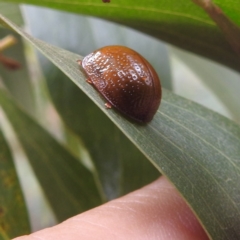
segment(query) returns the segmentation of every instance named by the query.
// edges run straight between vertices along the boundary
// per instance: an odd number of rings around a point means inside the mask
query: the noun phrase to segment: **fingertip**
[[[79,239],[90,240],[126,239],[124,240],[133,239],[143,240],[166,239],[202,240],[209,239],[189,207],[172,184],[163,176],[152,183],[127,195],[107,203],[103,205],[76,216],[54,227],[37,232],[29,236],[13,239],[16,240],[32,240],[39,239],[50,240],[54,239],[63,240],[72,240]]]

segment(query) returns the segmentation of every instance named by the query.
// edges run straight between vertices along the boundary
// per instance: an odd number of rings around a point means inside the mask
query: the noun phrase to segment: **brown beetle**
[[[112,106],[128,117],[136,121],[144,123],[151,121],[159,106],[161,98],[161,88],[160,81],[157,74],[148,61],[132,49],[122,46],[108,46],[101,48],[86,56],[83,60],[79,62],[85,71],[88,77],[87,82],[93,85],[97,90],[107,101],[105,105],[108,109]]]

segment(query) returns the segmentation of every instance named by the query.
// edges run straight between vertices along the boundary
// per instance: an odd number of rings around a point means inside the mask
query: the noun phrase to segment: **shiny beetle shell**
[[[148,61],[139,54],[133,50],[123,46],[107,46],[93,52],[85,57],[81,63],[88,77],[88,82],[93,85],[106,100],[112,106],[128,117],[136,121],[144,123],[151,121],[159,106],[161,98],[161,85],[157,74]]]

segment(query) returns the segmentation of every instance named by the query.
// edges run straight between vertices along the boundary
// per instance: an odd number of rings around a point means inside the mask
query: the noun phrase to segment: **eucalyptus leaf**
[[[132,123],[113,110],[106,110],[98,93],[90,86],[85,81],[84,73],[80,72],[79,67],[75,60],[81,59],[81,56],[75,54],[48,44],[32,37],[23,31],[1,15],[1,19],[12,28],[24,37],[45,55],[57,66],[81,89],[94,101],[97,105],[123,132],[142,152],[155,166],[161,172],[168,177],[186,200],[193,210],[209,235],[212,239],[240,239],[240,214],[239,201],[240,191],[239,187],[240,181],[240,126],[224,117],[197,104],[173,94],[165,90],[163,92],[163,97],[161,106],[151,123],[145,126]]]
[[[105,4],[100,0],[91,0],[90,2],[85,0],[66,1],[44,0],[12,0],[9,2],[21,3],[25,3],[63,10],[98,17],[125,25],[141,31],[182,48],[212,59],[218,62],[240,71],[240,61],[232,49],[221,31],[216,25],[202,9],[190,0],[152,1],[138,0],[111,0],[111,3]],[[218,0],[217,3],[221,6],[223,11],[226,9],[228,17],[240,27],[240,22],[239,18],[240,12],[240,6],[238,1],[234,1],[234,8],[231,1],[225,0]]]
[[[29,71],[26,60],[25,53],[24,45],[21,37],[17,34],[7,29],[0,28],[0,39],[6,36],[11,34],[16,38],[17,42],[15,45],[10,47],[2,53],[7,57],[19,62],[20,66],[18,69],[11,69],[7,68],[0,64],[0,76],[6,87],[9,91],[14,97],[29,113],[33,113],[35,107],[33,93]]]
[[[30,228],[28,216],[26,207],[23,195],[19,181],[14,164],[9,148],[1,130],[0,132],[0,194],[0,239],[7,239],[30,233]],[[9,238],[6,237],[9,236]]]
[[[73,83],[57,68],[46,58],[41,57],[40,61],[51,97],[61,117],[68,127],[81,139],[90,155],[100,180],[106,200],[112,199],[118,197],[143,186],[155,180],[159,175],[159,173],[139,150],[135,147],[100,109]],[[142,34],[125,30],[119,26],[101,21],[97,20],[90,22],[86,17],[49,10],[30,7],[25,8],[25,14],[30,31],[36,36],[46,41],[78,53],[82,52],[87,54],[90,51],[89,46],[91,42],[97,48],[101,46],[98,42],[104,42],[106,43],[116,41],[116,44],[125,45],[133,35],[139,38],[138,44],[129,43],[136,48],[142,49],[144,44],[148,43],[152,46],[152,50],[144,50],[149,53],[146,57],[152,58],[155,56],[155,63],[159,65],[164,62],[160,70],[169,76],[170,69],[167,55],[166,47],[154,40]],[[118,32],[117,36],[111,39],[111,33],[106,32],[95,40],[94,36],[98,35],[99,31],[93,27],[96,23],[100,30],[106,23],[112,31]],[[40,25],[37,19],[42,15],[44,15],[48,25],[44,23]],[[88,41],[79,41],[84,34]],[[59,29],[55,27],[59,22],[63,23]],[[154,51],[159,53],[160,56],[154,54]],[[91,27],[92,33],[88,32]],[[53,32],[49,31],[54,28]],[[57,37],[61,34],[61,38]],[[171,86],[168,82],[167,86]]]
[[[23,42],[21,36],[12,31],[8,29],[0,28],[0,39],[4,38],[10,35],[16,40],[16,43],[6,49],[1,53],[6,57],[15,61],[19,64],[19,67],[15,69],[9,68],[0,64],[0,76],[5,85],[9,91],[14,97],[29,113],[33,113],[34,109],[34,102],[30,76],[25,54],[25,47]],[[19,25],[23,25],[24,22],[22,16],[20,8],[18,5],[9,3],[0,3],[0,12],[9,17],[11,20]]]
[[[98,189],[92,173],[85,167],[81,164],[79,160],[75,158],[62,146],[33,119],[26,114],[2,89],[0,92],[0,104],[8,117],[26,153],[35,173],[58,220],[62,221],[72,216],[96,206],[102,203]]]
[[[154,180],[159,176],[159,172],[149,163],[144,155],[134,146],[131,143],[113,123],[89,98],[58,69],[53,68],[47,81],[50,93],[58,111],[69,128],[81,138],[90,154],[102,184],[106,199],[113,199],[141,187]]]
[[[227,108],[230,113],[230,115],[236,122],[240,123],[240,111],[239,102],[240,80],[240,74],[234,71],[231,71],[231,69],[225,68],[211,61],[207,61],[199,57],[176,49],[172,49],[173,53],[183,62],[187,64],[187,66],[199,76],[201,80],[219,99]]]

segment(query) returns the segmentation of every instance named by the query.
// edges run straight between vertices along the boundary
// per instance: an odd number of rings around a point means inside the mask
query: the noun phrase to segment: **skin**
[[[78,239],[91,240],[129,240],[135,239],[140,240],[201,240],[209,239],[191,210],[174,187],[170,184],[166,178],[162,177],[152,183],[140,189],[129,194],[71,218],[56,226],[39,231],[30,235],[17,238],[14,240],[74,240]]]

